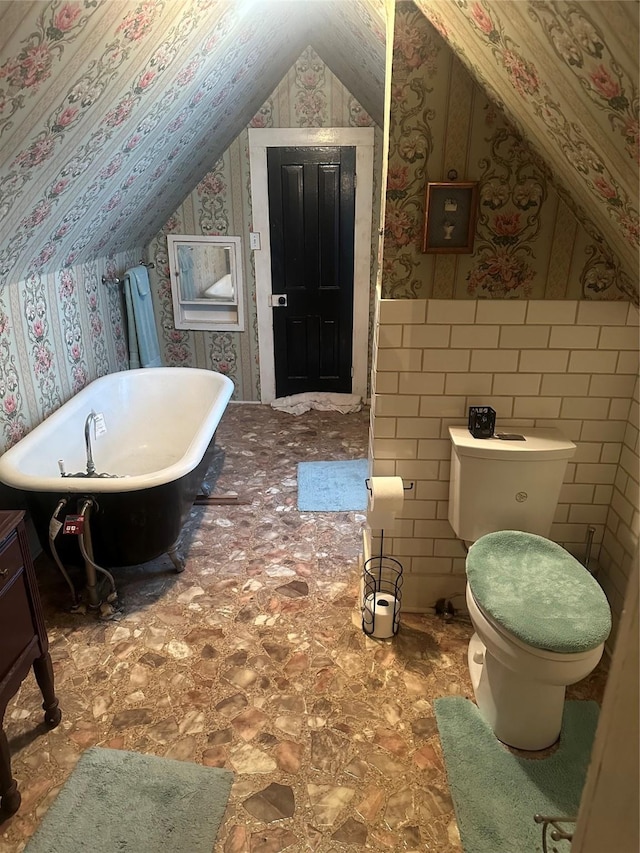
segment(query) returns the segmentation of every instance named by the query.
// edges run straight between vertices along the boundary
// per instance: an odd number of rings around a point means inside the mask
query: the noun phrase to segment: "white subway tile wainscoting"
[[[497,412],[497,428],[554,427],[578,445],[568,468],[550,536],[581,560],[585,559],[589,526],[595,528],[591,557],[614,614],[614,635],[639,537],[638,310],[627,302],[597,303],[566,301],[380,300],[372,372],[371,456],[373,476],[398,475],[414,483],[393,531],[385,531],[385,553],[398,559],[404,567],[403,610],[419,612],[431,609],[439,597],[451,598],[456,607],[464,607],[465,551],[447,521],[450,448],[448,426],[466,424],[469,405],[491,405]],[[376,554],[380,544],[376,530],[365,546]]]

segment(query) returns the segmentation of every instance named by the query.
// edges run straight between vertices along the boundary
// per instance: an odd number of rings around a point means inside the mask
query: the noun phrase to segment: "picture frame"
[[[477,212],[478,182],[428,182],[426,188],[425,215],[422,252],[427,253],[473,253]]]

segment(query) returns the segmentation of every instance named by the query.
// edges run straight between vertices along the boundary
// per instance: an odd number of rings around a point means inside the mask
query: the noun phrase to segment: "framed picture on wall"
[[[422,251],[426,253],[469,253],[473,251],[477,210],[478,182],[429,182],[426,189],[425,216]]]

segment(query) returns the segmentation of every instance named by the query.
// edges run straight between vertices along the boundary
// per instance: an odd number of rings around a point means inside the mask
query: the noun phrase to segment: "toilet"
[[[449,427],[452,446],[449,503],[449,520],[457,536],[468,545],[466,600],[474,631],[468,650],[469,669],[478,708],[500,741],[523,750],[541,750],[553,744],[560,734],[566,687],[586,677],[598,664],[612,625],[608,601],[595,579],[568,551],[548,539],[567,464],[577,448],[554,429],[527,429],[502,437],[474,438],[466,427]]]

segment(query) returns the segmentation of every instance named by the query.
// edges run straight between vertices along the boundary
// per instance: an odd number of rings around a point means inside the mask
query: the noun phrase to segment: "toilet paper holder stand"
[[[366,560],[363,567],[363,580],[361,610],[362,616],[362,628],[364,633],[377,639],[388,639],[398,633],[403,580],[403,566],[399,561],[383,554],[384,531],[381,531],[380,554]]]
[[[384,529],[380,529],[380,550],[378,555],[370,557],[363,565],[362,628],[365,634],[380,639],[390,638],[398,633],[403,579],[403,566],[397,559],[384,555]],[[388,610],[383,617],[379,617],[376,624],[376,610],[380,609],[380,596],[386,606],[393,605],[393,615]],[[404,491],[411,491],[415,484],[411,482],[407,485],[403,484]],[[372,494],[370,479],[366,478],[365,483],[368,492]],[[381,621],[383,626],[381,631]]]

